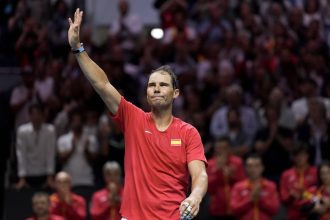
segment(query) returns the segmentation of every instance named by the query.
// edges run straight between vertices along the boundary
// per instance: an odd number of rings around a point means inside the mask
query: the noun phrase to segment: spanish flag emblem
[[[171,139],[171,146],[181,146],[182,142],[181,143],[181,139]]]

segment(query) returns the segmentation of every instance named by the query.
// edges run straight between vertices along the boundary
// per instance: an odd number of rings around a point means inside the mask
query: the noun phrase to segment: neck
[[[37,216],[36,219],[39,220],[48,220],[49,219],[48,216],[49,218],[48,214],[46,214],[42,216]]]
[[[295,166],[298,171],[303,171],[309,166],[306,164],[302,164],[304,165],[297,165]]]
[[[163,131],[167,129],[171,123],[173,118],[173,117],[171,113],[171,109],[163,111],[154,110],[153,108],[151,115],[155,123],[158,130]]]
[[[262,177],[259,177],[255,178],[251,178],[249,179],[252,184],[254,184],[260,182],[261,178]]]
[[[41,126],[41,122],[40,124],[38,123],[32,123],[34,130],[40,130]]]

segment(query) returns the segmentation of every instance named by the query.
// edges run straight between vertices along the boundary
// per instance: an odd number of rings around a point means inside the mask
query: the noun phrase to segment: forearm
[[[192,196],[198,200],[200,202],[204,196],[207,190],[208,184],[208,177],[206,173],[207,172],[202,172],[197,176],[192,178],[192,190],[190,196]]]
[[[75,55],[81,69],[86,77],[92,85],[97,91],[98,92],[100,92],[109,81],[104,71],[92,60],[90,58],[86,52],[82,52]]]

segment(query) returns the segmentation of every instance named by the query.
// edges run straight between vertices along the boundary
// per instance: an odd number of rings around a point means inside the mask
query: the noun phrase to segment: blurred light
[[[160,28],[153,28],[151,31],[151,36],[155,39],[159,39],[163,38],[164,34],[164,31]]]

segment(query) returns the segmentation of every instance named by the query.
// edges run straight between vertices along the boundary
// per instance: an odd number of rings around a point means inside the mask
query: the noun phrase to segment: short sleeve
[[[72,147],[71,143],[71,139],[68,138],[68,137],[64,135],[60,137],[59,138],[57,141],[57,150],[59,153],[63,153],[71,150]]]
[[[204,162],[207,167],[207,161],[205,156],[204,149],[201,138],[196,128],[192,127],[192,128],[188,130],[186,138],[187,140],[187,144],[186,148],[187,154],[187,163],[188,163],[194,160],[200,160]]]
[[[114,121],[115,121],[122,131],[123,132],[125,132],[125,130],[129,122],[137,118],[137,114],[144,112],[139,108],[134,105],[130,102],[129,102],[123,97],[121,97],[120,103],[116,114],[111,114],[110,112],[110,115]]]

